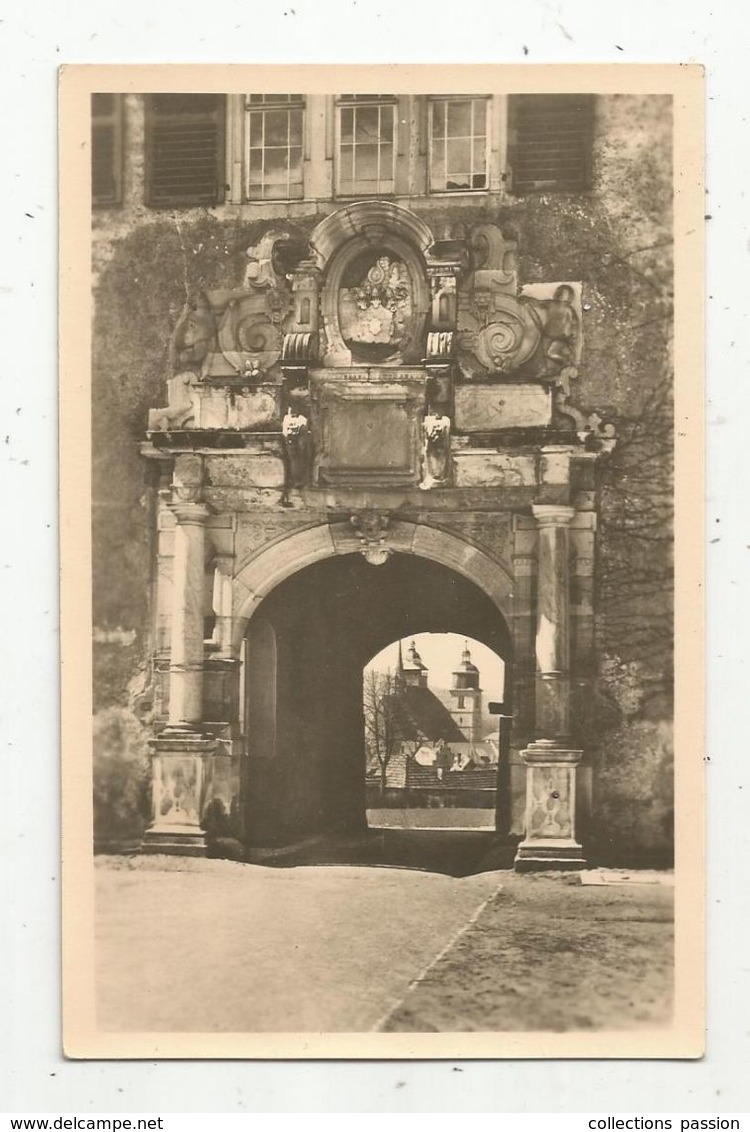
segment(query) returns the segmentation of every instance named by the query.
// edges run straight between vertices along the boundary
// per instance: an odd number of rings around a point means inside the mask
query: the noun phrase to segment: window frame
[[[276,93],[254,94],[247,92],[242,97],[242,148],[241,195],[242,203],[253,204],[271,204],[299,202],[305,200],[305,174],[307,114],[307,96],[303,94],[286,94]],[[290,195],[290,190],[293,183],[290,176],[291,170],[291,162],[287,168],[287,196],[252,196],[250,192],[251,152],[255,147],[264,155],[267,149],[282,149],[282,146],[252,147],[251,114],[258,113],[262,116],[266,113],[281,110],[290,113],[296,110],[301,112],[300,145],[293,147],[288,140],[286,150],[288,158],[292,148],[300,148],[300,162],[299,195]],[[291,131],[291,118],[289,118],[287,128],[288,139]],[[253,97],[262,101],[252,103]],[[265,122],[262,130],[265,138]]]
[[[335,129],[333,183],[333,199],[353,200],[358,199],[392,198],[396,196],[399,138],[398,96],[394,94],[353,94],[337,96],[334,103]],[[392,150],[390,188],[381,188],[380,165],[381,140],[378,136],[378,188],[370,192],[356,188],[356,108],[371,108],[376,107],[380,110],[385,107],[390,108],[392,116],[392,128],[390,145]],[[344,191],[341,187],[342,157],[342,112],[346,108],[354,111],[351,147],[353,151],[352,174],[352,191]]]
[[[464,194],[473,196],[491,191],[494,107],[493,95],[473,93],[474,94],[440,95],[431,94],[426,96],[427,108],[427,140],[426,183],[427,195],[434,196],[438,195],[453,196]],[[434,108],[437,103],[444,103],[446,107],[446,131],[447,129],[447,103],[472,103],[480,101],[485,102],[485,166],[484,170],[485,184],[482,188],[466,187],[457,188],[437,187],[433,185],[434,120]],[[474,147],[474,133],[469,138],[472,155]],[[448,136],[447,131],[443,141],[447,149]],[[470,178],[474,176],[473,170],[469,170]]]

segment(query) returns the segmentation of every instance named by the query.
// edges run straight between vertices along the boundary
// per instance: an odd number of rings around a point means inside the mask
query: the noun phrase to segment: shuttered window
[[[223,199],[225,175],[224,164],[225,96],[200,94],[153,94],[148,99],[146,148],[147,166],[147,202],[153,207],[162,207],[218,204]]]
[[[96,93],[91,95],[92,137],[91,141],[92,175],[92,203],[96,206],[105,207],[119,205],[122,201],[122,96],[114,93]]]
[[[509,155],[511,192],[518,194],[537,191],[580,192],[589,189],[591,180],[591,157],[593,122],[593,95],[511,95],[509,102]]]

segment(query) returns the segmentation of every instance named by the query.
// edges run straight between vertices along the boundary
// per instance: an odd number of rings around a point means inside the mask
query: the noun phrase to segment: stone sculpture
[[[377,511],[357,513],[350,517],[350,522],[360,542],[360,549],[367,562],[373,565],[382,565],[387,561],[392,552],[386,541],[390,518],[387,512]]]
[[[284,442],[286,473],[286,487],[292,487],[304,486],[309,481],[310,454],[310,444],[309,425],[307,417],[290,406],[282,421],[282,434]]]
[[[189,372],[181,372],[167,380],[167,407],[149,410],[147,427],[148,431],[167,431],[184,428],[194,418],[194,408],[191,393],[191,383],[193,375]]]
[[[173,376],[188,371],[199,376],[203,374],[212,350],[216,348],[216,325],[210,303],[205,293],[199,292],[187,301],[173,332],[170,343],[170,366]]]
[[[422,478],[419,487],[424,490],[448,484],[450,476],[450,432],[451,422],[448,416],[428,413],[423,420]]]

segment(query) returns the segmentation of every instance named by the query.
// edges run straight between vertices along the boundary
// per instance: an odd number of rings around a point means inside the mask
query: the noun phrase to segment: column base
[[[537,740],[520,753],[526,767],[527,785],[525,837],[518,847],[514,865],[517,872],[530,871],[578,869],[586,865],[583,849],[576,836],[575,821],[576,769],[582,758],[582,751],[559,746],[552,740]]]
[[[140,851],[144,854],[154,854],[177,855],[204,857],[207,853],[207,844],[205,834],[201,831],[196,832],[192,826],[181,827],[174,825],[168,831],[164,829],[160,830],[152,827],[145,832]]]
[[[143,853],[194,856],[205,856],[207,851],[206,835],[201,825],[201,821],[211,781],[212,757],[216,749],[216,742],[183,728],[171,727],[149,743],[152,753],[152,792],[154,820],[150,828],[145,833],[141,848]]]
[[[581,845],[573,840],[567,839],[554,840],[545,838],[536,840],[530,839],[519,843],[514,864],[515,871],[522,872],[553,870],[572,870],[584,868],[587,863]]]

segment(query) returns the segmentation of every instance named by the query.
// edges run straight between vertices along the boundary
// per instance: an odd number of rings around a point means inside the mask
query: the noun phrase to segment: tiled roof
[[[450,713],[430,689],[426,687],[409,686],[391,697],[394,702],[395,716],[403,739],[416,740],[423,737],[433,742],[442,739],[448,742],[466,742],[466,737],[457,725]]]

